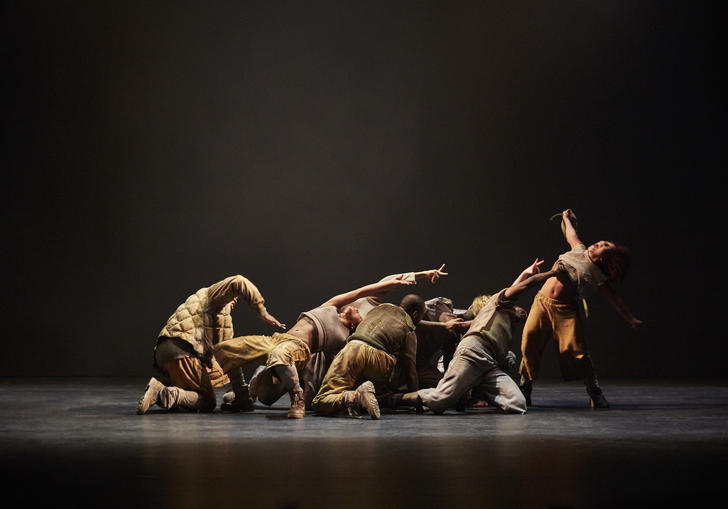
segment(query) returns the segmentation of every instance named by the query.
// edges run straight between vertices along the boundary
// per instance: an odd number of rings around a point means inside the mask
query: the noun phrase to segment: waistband
[[[279,333],[275,332],[271,337],[273,341],[279,343],[285,341],[292,341],[298,343],[303,347],[310,353],[310,348],[308,344],[302,339],[298,337],[288,333]]]
[[[578,309],[577,301],[562,301],[553,299],[545,296],[540,293],[537,293],[533,301],[538,301],[550,307],[554,308],[574,310]]]

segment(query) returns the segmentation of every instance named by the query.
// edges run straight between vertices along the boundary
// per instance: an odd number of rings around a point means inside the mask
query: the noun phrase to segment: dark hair
[[[620,245],[615,243],[615,248],[606,255],[603,260],[597,263],[599,267],[608,277],[611,281],[619,283],[626,277],[630,264],[630,250],[626,246]]]
[[[424,300],[418,295],[414,294],[408,294],[403,297],[400,303],[400,307],[404,309],[411,318],[415,311],[422,311],[425,306]]]

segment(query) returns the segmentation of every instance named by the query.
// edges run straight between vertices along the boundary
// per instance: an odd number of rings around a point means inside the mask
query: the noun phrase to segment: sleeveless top
[[[305,317],[311,321],[316,328],[318,340],[316,347],[311,349],[311,353],[320,352],[335,353],[342,349],[346,344],[346,340],[350,334],[350,330],[341,322],[337,308],[334,306],[321,306],[300,314],[299,319]]]
[[[470,327],[463,337],[474,336],[478,336],[484,340],[490,347],[495,360],[499,365],[503,364],[512,336],[512,326],[510,317],[507,313],[500,312],[502,309],[512,307],[513,303],[505,298],[506,287],[489,298],[487,302],[473,320]]]

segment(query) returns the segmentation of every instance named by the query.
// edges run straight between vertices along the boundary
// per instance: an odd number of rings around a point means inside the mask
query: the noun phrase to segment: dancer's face
[[[601,240],[591,245],[587,248],[590,258],[596,260],[600,260],[609,255],[615,249],[615,245],[613,242]]]
[[[342,322],[349,330],[353,332],[362,320],[362,318],[357,308],[349,306],[344,309],[340,315]]]

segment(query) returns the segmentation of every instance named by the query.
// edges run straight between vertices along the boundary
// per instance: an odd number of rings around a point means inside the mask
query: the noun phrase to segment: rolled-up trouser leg
[[[194,391],[182,389],[178,387],[171,386],[163,388],[160,392],[156,403],[162,408],[169,410],[177,409],[181,410],[197,412],[208,412],[213,410],[209,408],[209,402],[203,397],[202,393]]]
[[[525,414],[527,410],[526,400],[524,396],[516,383],[509,375],[498,368],[494,368],[483,375],[479,384],[473,388],[473,396],[477,398],[481,398],[485,400],[490,404],[496,406],[505,412]]]
[[[297,369],[303,369],[310,358],[311,354],[309,347],[303,340],[287,334],[275,333],[272,338],[276,343],[275,347],[270,351],[266,363],[267,369],[272,370],[287,392],[301,390],[298,373]]]
[[[345,346],[334,359],[322,383],[321,389],[312,401],[312,408],[318,415],[334,415],[346,410],[347,392],[351,391],[364,381],[372,381],[375,385],[384,383],[390,378],[396,363],[393,357],[382,351],[359,341],[351,341]]]
[[[176,408],[193,411],[210,412],[216,407],[216,397],[207,368],[194,356],[170,361],[161,366],[162,370],[169,375],[171,386],[161,390],[158,399],[158,403],[161,407],[169,409]]]

